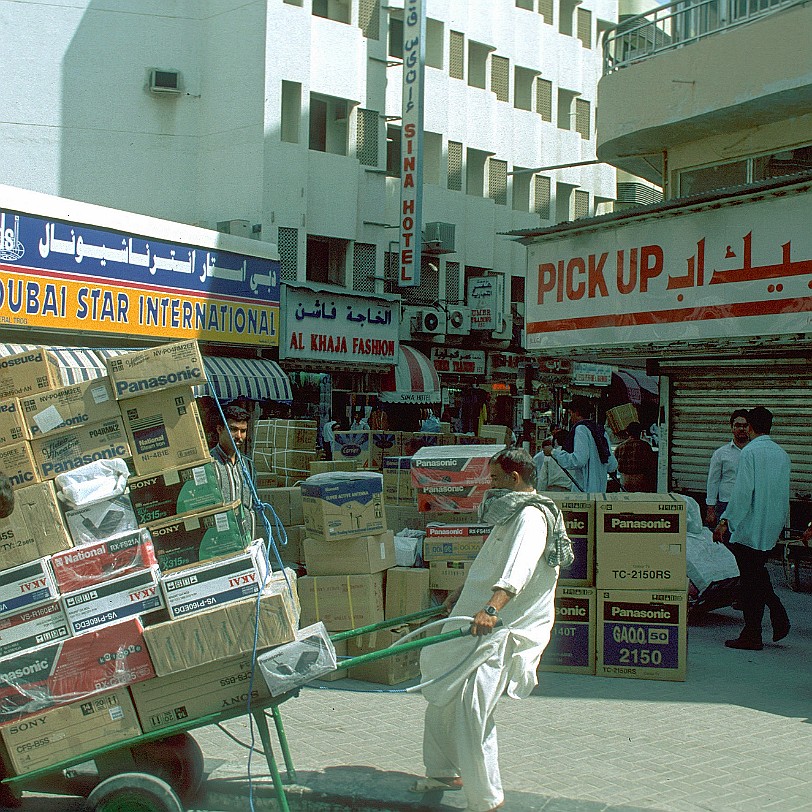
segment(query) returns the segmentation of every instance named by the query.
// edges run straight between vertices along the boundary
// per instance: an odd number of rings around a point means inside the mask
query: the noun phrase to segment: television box
[[[129,496],[125,493],[65,511],[64,515],[65,523],[75,545],[94,544],[118,536],[136,531],[139,525]]]
[[[374,661],[349,668],[349,678],[381,684],[392,685],[414,679],[420,675],[420,649],[416,648]],[[408,633],[411,628],[407,625],[360,635],[347,640],[347,651],[349,656],[353,657],[381,650],[390,646]]]
[[[383,532],[387,529],[383,506],[382,489],[382,475],[370,472],[343,473],[337,472],[309,477],[301,486],[303,503],[304,523],[309,533],[327,540],[365,536]]]
[[[557,586],[555,598],[555,623],[553,627],[550,640],[542,655],[539,670],[583,674],[594,674],[596,658],[596,593],[594,588],[563,586]]]
[[[0,446],[4,446],[27,439],[27,432],[24,421],[22,417],[17,398],[12,397],[6,399],[0,400]]]
[[[416,504],[417,492],[412,482],[411,471],[411,457],[396,456],[382,458],[383,470],[383,481],[384,497],[386,504]]]
[[[111,419],[120,418],[120,411],[113,392],[109,378],[103,377],[19,398],[20,410],[29,437],[33,439],[47,435],[51,436],[73,430],[74,428]]]
[[[113,579],[149,569],[157,563],[152,543],[148,531],[144,529],[137,529],[121,535],[101,541],[84,544],[55,554],[51,558],[51,566],[57,586],[62,594],[90,587],[107,582]]]
[[[49,433],[31,441],[32,454],[37,470],[37,476],[42,480],[52,479],[61,473],[73,470],[89,463],[102,459],[125,458],[130,456],[130,447],[121,418],[113,417],[103,421],[76,427],[52,437]]]
[[[427,609],[431,606],[429,583],[429,570],[425,568],[401,567],[394,567],[386,571],[385,600],[385,619],[390,620],[412,614]]]
[[[306,576],[298,579],[299,595],[302,610],[301,625],[305,627],[321,619],[329,631],[344,631],[384,621],[384,595],[383,590],[384,572],[373,574],[336,575],[326,576]]]
[[[67,530],[63,524],[62,517],[53,482],[49,481],[16,490],[14,510],[8,517],[0,519],[0,569],[17,566],[72,547]]]
[[[501,445],[452,446],[423,447],[413,455],[412,464],[413,481],[417,489],[439,485],[448,484],[471,486],[490,486],[489,462],[491,458],[505,447]]]
[[[395,553],[394,536],[390,530],[382,534],[329,541],[308,537],[304,541],[304,557],[308,575],[319,576],[329,575],[370,574],[383,571],[395,566]]]
[[[14,490],[32,485],[40,481],[38,469],[33,457],[30,444],[23,440],[0,447],[0,469],[9,479]]]
[[[571,565],[560,570],[558,583],[562,585],[575,586],[594,586],[595,580],[595,501],[591,494],[577,493],[547,492],[543,494],[552,499],[561,510],[568,535],[572,541],[575,558]]]
[[[165,470],[143,476],[130,477],[128,481],[130,499],[139,523],[145,524],[205,510],[223,505],[224,499],[215,473],[213,461],[202,461]]]
[[[13,769],[20,775],[78,757],[85,753],[139,736],[142,732],[129,694],[126,689],[120,689],[55,707],[30,717],[23,723],[13,722],[0,727],[0,734]]]
[[[611,590],[598,589],[597,634],[597,656],[596,673],[603,676],[674,681],[685,681],[687,665],[687,591]]]
[[[147,524],[159,566],[165,572],[226,556],[243,552],[253,541],[244,535],[240,527],[239,516],[242,509],[240,502],[236,502],[183,516],[178,516]]]
[[[333,460],[354,461],[358,470],[368,470],[372,468],[372,458],[371,439],[372,431],[354,431],[352,432],[335,432],[332,446]]]
[[[120,407],[125,429],[131,445],[133,465],[137,474],[143,476],[186,465],[210,460],[210,454],[192,389],[186,385],[132,398]]]
[[[1,571],[0,572],[0,618],[18,614],[56,599],[59,595],[49,564],[49,558],[42,558]]]
[[[618,493],[596,495],[596,585],[599,590],[611,589],[682,590],[687,580],[686,563],[686,504],[679,496],[668,494]]]
[[[35,349],[12,355],[0,357],[0,398],[7,398],[15,396],[26,396],[61,386],[61,377],[57,359],[41,346]]]
[[[5,657],[45,643],[63,639],[71,636],[71,630],[59,600],[54,600],[49,603],[0,619],[0,657]]]
[[[468,572],[472,564],[471,560],[434,560],[429,563],[429,589],[452,591],[463,585],[467,577]]]
[[[425,513],[442,512],[470,513],[478,510],[489,487],[485,485],[470,486],[469,485],[437,485],[418,488],[417,497],[418,510]]]
[[[206,375],[202,357],[196,340],[185,340],[162,345],[139,351],[130,352],[108,358],[106,362],[108,371],[117,399],[122,400],[159,392],[181,386],[190,387],[205,383]]]
[[[260,499],[271,506],[282,525],[286,526],[299,525],[304,523],[301,486],[281,487],[265,489],[258,492]]]
[[[105,691],[153,677],[155,673],[144,641],[143,627],[139,619],[133,618],[122,622],[102,627],[89,633],[44,645],[0,659],[0,721],[8,721],[41,711],[48,707],[75,700],[86,699]]]
[[[423,557],[424,561],[457,560],[475,560],[485,540],[492,530],[491,526],[480,524],[447,524],[431,523],[426,525],[426,534],[423,545]]]

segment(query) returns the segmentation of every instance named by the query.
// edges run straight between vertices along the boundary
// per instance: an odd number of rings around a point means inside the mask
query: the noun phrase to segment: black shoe
[[[758,651],[763,650],[763,645],[760,641],[754,640],[747,640],[749,639],[739,637],[734,639],[726,640],[724,645],[729,648],[738,649]]]
[[[788,619],[785,619],[780,622],[773,622],[773,636],[772,638],[773,642],[778,642],[787,636],[791,627],[790,623]]]

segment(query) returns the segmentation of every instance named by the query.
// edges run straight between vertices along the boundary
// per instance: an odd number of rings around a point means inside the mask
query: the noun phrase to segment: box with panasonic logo
[[[387,528],[383,507],[383,482],[381,474],[370,472],[329,472],[308,477],[301,486],[304,524],[309,535],[327,540],[367,536],[385,532]]]
[[[19,404],[17,398],[8,398],[10,399],[0,400],[0,446],[4,446],[9,444],[14,443],[27,439],[27,431],[19,408]]]
[[[130,448],[121,417],[113,417],[106,420],[74,428],[55,436],[45,435],[31,441],[31,448],[38,475],[42,480],[52,479],[61,473],[67,472],[96,461],[130,457]]]
[[[9,479],[14,490],[32,485],[41,481],[40,475],[32,453],[31,445],[26,441],[14,442],[0,448],[0,469]]]
[[[569,567],[560,569],[558,584],[573,586],[595,586],[595,502],[593,494],[581,493],[546,492],[543,494],[553,500],[561,510],[568,535],[572,541],[575,558]]]
[[[185,340],[162,345],[149,349],[121,354],[107,359],[107,367],[118,401],[182,386],[194,386],[205,383],[206,375],[203,359],[196,340]]]
[[[583,674],[594,674],[596,666],[596,589],[590,588],[558,585],[555,597],[555,621],[549,642],[542,656],[538,671],[546,671]]]
[[[460,560],[474,560],[492,529],[490,525],[478,524],[449,524],[431,523],[426,525],[426,533],[423,545],[423,561]]]
[[[70,628],[60,602],[55,600],[49,603],[0,619],[0,658],[49,642],[60,640],[71,636]]]
[[[63,607],[70,623],[73,634],[77,635],[133,617],[143,615],[163,607],[163,597],[158,585],[159,571],[156,565],[151,568],[106,581],[86,588],[64,594],[62,598]]]
[[[0,572],[0,618],[16,614],[56,599],[59,595],[47,557],[37,560],[18,566]]]
[[[249,549],[242,553],[162,575],[160,581],[167,608],[172,618],[177,618],[256,595],[265,580],[268,569],[264,548],[261,542],[252,545]]]
[[[0,722],[10,721],[33,713],[37,713],[54,705],[81,699],[109,690],[153,677],[155,673],[147,651],[141,621],[134,618],[58,642],[49,643],[30,650],[0,659]]]
[[[15,396],[26,396],[61,386],[61,377],[57,358],[43,348],[38,348],[9,356],[0,357],[0,399]]]
[[[84,381],[73,385],[19,398],[20,409],[29,437],[33,439],[45,435],[53,435],[63,433],[79,426],[100,422],[112,418],[120,418],[120,412],[108,376],[88,381]]]
[[[596,494],[596,585],[598,589],[685,590],[687,581],[686,564],[686,504],[679,496],[670,494],[618,493],[616,494]]]
[[[57,586],[62,594],[86,588],[117,578],[151,568],[157,564],[149,532],[145,529],[137,529],[112,538],[78,546],[66,551],[54,554],[51,558],[51,566]]]
[[[597,651],[596,673],[603,676],[672,681],[684,681],[686,676],[687,658],[687,591],[605,590],[598,589]]]

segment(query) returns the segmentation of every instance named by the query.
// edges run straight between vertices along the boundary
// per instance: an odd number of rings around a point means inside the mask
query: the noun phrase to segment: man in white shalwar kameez
[[[424,648],[421,655],[423,694],[429,704],[426,708],[423,753],[427,778],[418,780],[412,788],[415,792],[463,788],[469,810],[484,812],[498,808],[504,801],[498,763],[497,739],[493,716],[501,694],[520,699],[529,695],[537,683],[536,670],[542,653],[549,640],[554,619],[554,595],[559,568],[572,562],[572,550],[559,510],[551,500],[534,492],[535,468],[531,456],[522,449],[510,448],[498,453],[490,462],[491,488],[483,505],[483,521],[495,526],[472,565],[462,590],[445,602],[454,616],[474,617],[470,635]],[[444,629],[460,628],[460,622],[450,622]]]

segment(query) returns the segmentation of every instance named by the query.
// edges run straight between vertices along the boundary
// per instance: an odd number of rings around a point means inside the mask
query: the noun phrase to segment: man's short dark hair
[[[520,447],[512,446],[501,450],[491,458],[490,462],[499,465],[505,473],[511,473],[516,472],[524,482],[534,487],[536,483],[536,469],[533,459],[527,451]]]
[[[755,432],[759,434],[769,434],[771,430],[773,421],[773,413],[763,406],[757,406],[746,413],[746,419]]]
[[[6,476],[0,473],[0,518],[6,518],[14,511],[14,493],[10,479]]]
[[[592,412],[592,401],[584,395],[576,394],[571,397],[564,405],[565,409],[574,411],[582,417],[588,419]]]
[[[747,410],[743,409],[737,409],[731,414],[730,418],[730,422],[731,428],[736,419],[741,418],[747,419],[748,414]]]
[[[226,421],[243,422],[248,423],[250,420],[250,414],[243,408],[235,404],[229,404],[223,411],[223,415]],[[223,423],[220,419],[218,422],[218,426],[223,427]]]
[[[632,421],[627,425],[626,430],[627,433],[630,437],[639,438],[642,432],[642,427],[640,423],[636,421]]]

